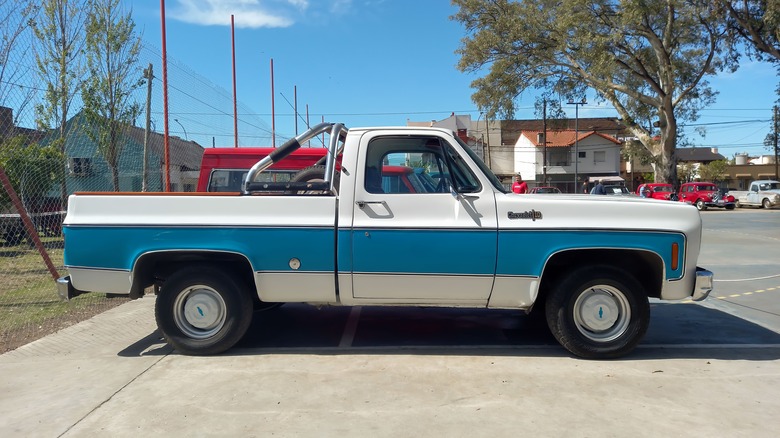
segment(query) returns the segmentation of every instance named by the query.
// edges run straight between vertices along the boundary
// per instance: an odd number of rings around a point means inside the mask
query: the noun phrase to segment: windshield
[[[508,191],[504,187],[498,178],[482,160],[469,146],[458,137],[456,135],[456,139],[466,152],[474,161],[483,173],[489,180],[491,184],[498,190],[503,193],[507,193]]]

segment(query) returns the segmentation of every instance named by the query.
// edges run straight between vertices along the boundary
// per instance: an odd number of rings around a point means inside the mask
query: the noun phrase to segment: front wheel
[[[770,209],[771,207],[771,203],[769,199],[768,198],[766,198],[762,200],[762,205],[764,209]]]
[[[610,266],[581,267],[569,274],[553,288],[548,296],[545,307],[548,326],[559,343],[572,353],[580,357],[591,359],[604,359],[620,357],[632,351],[642,339],[649,325],[650,311],[648,299],[643,287],[634,277]]]
[[[155,315],[158,326],[167,342],[180,352],[189,355],[207,355],[220,353],[230,348],[242,338],[251,323],[253,307],[249,292],[223,271],[206,266],[199,266],[180,270],[170,277],[163,285],[157,298],[155,309]]]
[[[735,209],[735,205],[733,204],[729,204],[731,205],[726,205],[725,208],[727,210],[733,210]]]

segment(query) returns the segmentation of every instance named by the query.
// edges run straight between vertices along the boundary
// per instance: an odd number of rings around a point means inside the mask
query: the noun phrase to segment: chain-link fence
[[[0,307],[0,354],[124,302],[125,298],[110,298],[103,294],[85,294],[65,303],[58,300],[54,279],[58,275],[65,275],[61,226],[69,195],[83,191],[164,191],[168,182],[172,191],[195,191],[204,147],[235,145],[232,95],[195,73],[172,56],[168,56],[168,125],[170,136],[166,164],[164,145],[164,123],[161,51],[143,41],[127,74],[129,97],[127,104],[133,111],[130,123],[119,123],[118,141],[107,142],[100,130],[114,125],[111,120],[102,119],[87,111],[89,82],[87,50],[72,50],[59,60],[55,58],[57,45],[71,37],[75,48],[86,31],[82,28],[65,29],[65,38],[48,36],[57,25],[46,17],[46,9],[37,2],[16,0],[0,0],[0,181]],[[238,143],[242,146],[271,144],[271,130],[260,117],[238,104]],[[74,15],[69,22],[86,27],[89,17]],[[68,3],[77,5],[86,3],[72,0]]]

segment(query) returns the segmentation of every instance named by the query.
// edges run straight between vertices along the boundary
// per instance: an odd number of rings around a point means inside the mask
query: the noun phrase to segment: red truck
[[[247,148],[216,148],[206,149],[203,155],[197,188],[197,192],[241,192],[245,178],[250,168],[261,159],[278,149],[269,147],[249,147]],[[430,193],[442,190],[438,179],[409,166],[395,165],[383,165],[381,173],[381,188],[384,193]],[[273,165],[267,170],[258,174],[259,182],[289,182],[304,169],[311,168],[324,161],[328,149],[322,148],[300,148],[285,159]]]
[[[270,147],[248,147],[246,148],[217,148],[205,149],[202,159],[197,189],[198,192],[241,192],[244,179],[249,169],[261,159],[278,149]],[[270,182],[287,182],[299,171],[316,164],[326,156],[327,148],[299,148],[284,160],[271,166],[268,170],[259,174],[263,181]]]

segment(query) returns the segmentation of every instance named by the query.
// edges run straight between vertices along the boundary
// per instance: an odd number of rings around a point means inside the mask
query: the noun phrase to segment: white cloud
[[[169,14],[170,18],[189,23],[203,25],[230,25],[230,17],[234,14],[236,27],[250,28],[271,27],[288,27],[295,23],[294,18],[297,14],[306,10],[309,6],[309,0],[175,0],[175,5]]]

